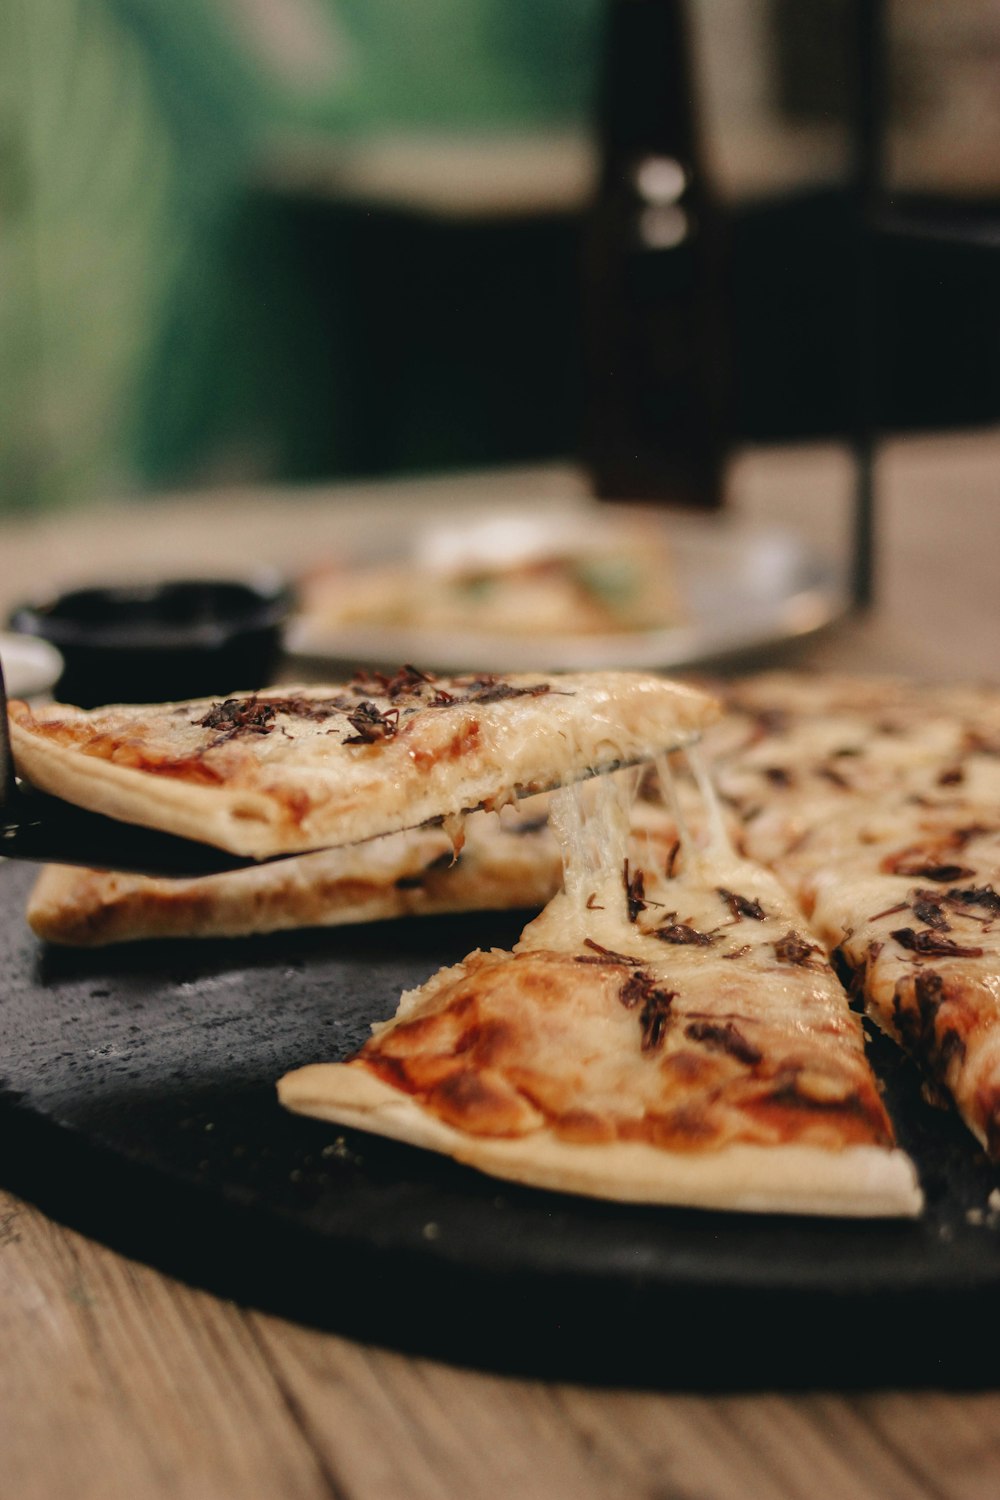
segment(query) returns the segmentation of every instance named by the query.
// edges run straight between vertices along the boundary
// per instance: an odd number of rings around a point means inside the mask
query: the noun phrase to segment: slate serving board
[[[308,1061],[342,1058],[363,1041],[370,1021],[393,1014],[400,991],[478,946],[512,944],[525,914],[429,919],[238,940],[134,944],[89,952],[50,948],[33,938],[22,917],[33,868],[8,862],[0,873],[0,1182],[75,1228],[217,1294],[390,1347],[523,1373],[670,1387],[994,1383],[993,1337],[968,1337],[993,1326],[1000,1308],[1000,1218],[987,1205],[1000,1177],[955,1119],[924,1104],[910,1067],[884,1042],[873,1049],[903,1144],[917,1159],[929,1205],[919,1223],[865,1223],[748,1216],[615,1205],[505,1184],[415,1149],[286,1114],[276,1104],[274,1083],[283,1071]]]

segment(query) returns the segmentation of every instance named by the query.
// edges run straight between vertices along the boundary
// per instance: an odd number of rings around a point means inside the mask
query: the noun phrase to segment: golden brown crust
[[[596,1142],[554,1138],[546,1129],[516,1137],[472,1136],[424,1110],[416,1101],[381,1081],[359,1064],[313,1064],[286,1075],[279,1083],[279,1101],[293,1111],[347,1125],[448,1155],[461,1163],[502,1178],[539,1187],[626,1202],[640,1202],[732,1211],[864,1217],[914,1216],[922,1205],[911,1163],[902,1152],[860,1145],[835,1153],[810,1145],[791,1144],[780,1148],[735,1143],[710,1154],[668,1153],[643,1141]]]

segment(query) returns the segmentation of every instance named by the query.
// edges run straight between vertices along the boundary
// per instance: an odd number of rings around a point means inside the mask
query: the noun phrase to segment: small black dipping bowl
[[[148,702],[221,695],[267,685],[275,670],[281,649],[283,627],[292,609],[293,593],[283,582],[268,575],[248,581],[184,579],[146,585],[83,588],[12,612],[10,629],[47,640],[61,651],[66,667],[55,689],[58,699],[87,708],[115,702]]]

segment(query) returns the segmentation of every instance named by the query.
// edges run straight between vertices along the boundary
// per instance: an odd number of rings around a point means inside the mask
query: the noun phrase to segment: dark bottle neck
[[[624,166],[651,155],[672,157],[693,173],[699,167],[690,46],[686,9],[683,0],[613,0],[608,9],[601,94],[597,111],[604,173],[616,178]]]
[[[711,506],[721,503],[728,434],[728,383],[727,318],[723,295],[724,230],[701,166],[686,7],[682,0],[609,0],[599,122],[602,173],[590,221],[585,269],[587,347],[584,455],[596,493],[604,497]]]

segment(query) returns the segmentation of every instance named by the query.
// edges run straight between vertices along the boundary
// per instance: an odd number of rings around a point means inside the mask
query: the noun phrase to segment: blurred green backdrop
[[[406,466],[448,459],[448,443],[433,428],[461,428],[463,413],[417,411],[405,432],[390,432],[370,408],[410,381],[430,396],[436,386],[432,360],[414,358],[413,342],[427,337],[429,314],[413,308],[415,263],[435,266],[440,289],[486,247],[436,229],[425,216],[359,205],[357,193],[319,192],[296,181],[295,164],[304,151],[313,166],[324,147],[410,133],[525,133],[582,126],[591,112],[599,14],[594,0],[46,0],[2,0],[0,30],[0,507],[8,509],[83,500],[101,492],[227,477],[305,477],[341,470]],[[488,315],[490,285],[527,251],[509,233],[475,269]],[[493,439],[472,435],[457,457],[490,456]],[[563,257],[566,225],[558,224],[548,254]]]
[[[604,295],[595,278],[583,289],[579,259],[597,161],[594,127],[608,0],[0,0],[0,511],[81,502],[96,496],[220,482],[306,479],[548,459],[583,452],[584,300]],[[849,125],[855,58],[846,22],[866,0],[654,0],[682,6],[694,25],[695,99],[729,244],[718,292],[727,307],[733,443],[842,436],[854,418],[857,359]],[[881,423],[888,430],[995,422],[1000,412],[1000,174],[995,147],[1000,26],[995,0],[952,0],[962,26],[941,26],[938,0],[902,0],[891,15],[893,204],[915,197],[933,218],[949,205],[986,226],[977,243],[887,236],[879,246],[876,327]],[[670,254],[648,255],[641,270],[651,306],[670,301]],[[654,380],[642,398],[655,414],[665,399]]]

